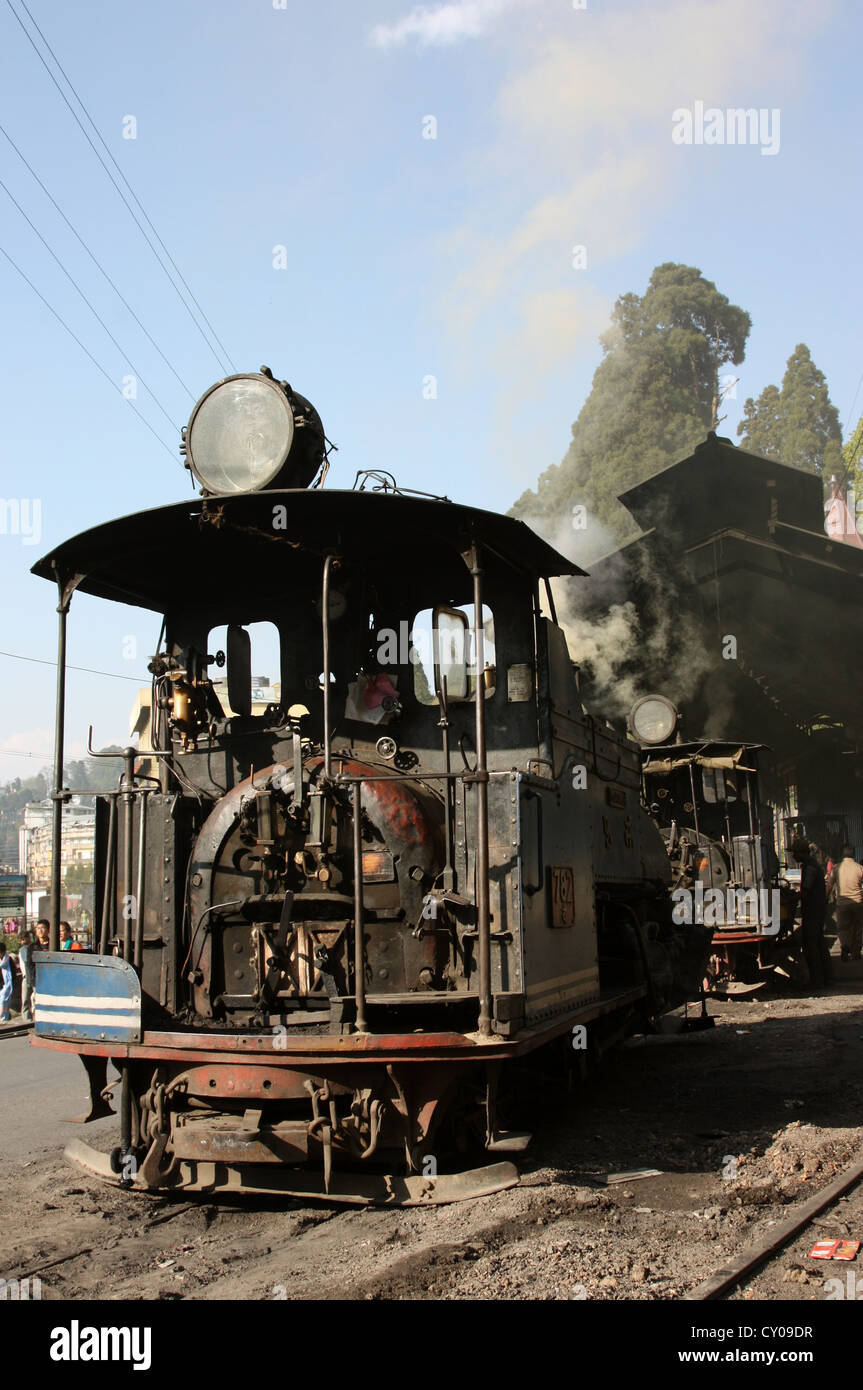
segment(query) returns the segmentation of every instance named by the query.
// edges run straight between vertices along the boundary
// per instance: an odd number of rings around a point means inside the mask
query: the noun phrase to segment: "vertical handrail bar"
[[[357,1032],[364,1033],[368,1031],[366,1017],[364,944],[363,935],[363,881],[362,858],[361,795],[361,782],[357,781],[353,787],[353,860],[354,882],[354,963],[356,1015],[355,1026]]]
[[[485,710],[484,647],[482,570],[479,564],[478,551],[475,542],[468,555],[473,582],[475,679],[476,768],[472,778],[476,785],[477,799],[476,885],[479,1006],[478,1029],[480,1035],[489,1036],[492,1030],[489,875],[488,804],[488,780]]]
[[[116,852],[117,804],[117,793],[110,795],[109,819],[107,839],[105,873],[100,929],[100,954],[107,954],[110,922],[112,915],[115,876],[113,871]]]
[[[56,952],[59,948],[59,930],[62,883],[62,838],[63,780],[65,725],[65,697],[67,616],[74,586],[64,586],[55,568],[59,594],[58,613],[59,617],[55,719],[54,764],[52,799],[52,847],[49,937],[49,949]]]
[[[321,612],[322,634],[324,753],[324,775],[328,780],[331,775],[330,716],[330,666],[329,643],[329,586],[332,555],[327,555],[324,562],[322,581],[322,608]]]
[[[138,868],[135,901],[135,911],[134,965],[140,976],[143,964],[144,903],[145,897],[145,865],[148,792],[141,789],[139,803]]]
[[[121,796],[124,806],[124,863],[122,899],[123,903],[123,960],[130,964],[132,960],[132,913],[136,906],[133,891],[134,770],[134,759],[137,751],[131,746],[124,750],[124,772],[121,784]]]

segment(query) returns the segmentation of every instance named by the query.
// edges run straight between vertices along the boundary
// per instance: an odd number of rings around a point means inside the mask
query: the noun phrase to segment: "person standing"
[[[801,936],[804,955],[809,972],[811,987],[819,989],[829,982],[832,975],[829,954],[824,937],[824,920],[827,903],[827,893],[823,866],[816,860],[806,839],[798,838],[792,842],[792,853],[801,868]]]
[[[32,939],[29,932],[24,932],[20,939],[20,946],[18,956],[18,963],[22,978],[21,1015],[25,1021],[33,1022],[33,985],[34,979]]]
[[[70,924],[66,921],[61,921],[59,925],[59,930],[60,950],[67,951],[71,951],[73,947],[73,936]]]
[[[0,941],[0,1023],[6,1023],[10,1021],[10,1010],[13,988],[13,970],[11,958],[7,950],[5,941]]]
[[[828,892],[835,888],[837,897],[836,920],[842,960],[860,960],[863,947],[863,866],[855,860],[853,847],[846,843],[842,849],[842,857],[829,876],[827,884]]]
[[[36,924],[36,949],[46,951],[50,949],[50,925],[47,919],[39,919]]]

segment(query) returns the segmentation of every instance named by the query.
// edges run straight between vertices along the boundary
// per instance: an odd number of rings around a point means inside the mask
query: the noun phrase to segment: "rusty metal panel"
[[[183,1114],[176,1116],[171,1135],[171,1150],[178,1159],[240,1164],[278,1163],[301,1163],[320,1153],[320,1146],[309,1140],[308,1123],[304,1121],[287,1122],[271,1127],[253,1128],[244,1123],[243,1117],[219,1116],[216,1120],[209,1116]]]

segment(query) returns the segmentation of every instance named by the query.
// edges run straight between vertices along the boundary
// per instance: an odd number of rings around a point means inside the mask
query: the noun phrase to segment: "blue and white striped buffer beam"
[[[141,985],[133,968],[119,957],[62,952],[34,952],[35,982],[34,1032],[38,1037],[96,1042],[140,1042],[142,1034]]]

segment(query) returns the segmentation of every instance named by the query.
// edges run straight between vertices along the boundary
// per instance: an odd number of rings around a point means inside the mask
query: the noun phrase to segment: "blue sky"
[[[74,6],[28,0],[30,10],[239,370],[269,365],[315,403],[338,450],[329,484],[349,487],[358,468],[387,467],[402,483],[501,510],[563,454],[601,353],[597,341],[617,294],[643,291],[653,266],[669,259],[696,265],[754,319],[746,357],[723,430],[733,437],[744,399],[780,377],[794,345],[805,340],[826,377],[846,430],[863,410],[861,322],[858,57],[863,25],[854,0],[658,0],[651,4],[608,0],[431,0],[419,7],[387,0],[215,0],[130,6],[83,0]],[[98,521],[191,495],[188,475],[171,455],[194,400],[223,373],[113,189],[14,16],[13,7],[38,40],[21,0],[0,0],[0,122],[137,313],[191,394],[146,339],[0,133],[0,177],[107,322],[119,352],[1,189],[0,243],[85,344],[117,388],[129,374],[143,378],[165,409],[173,430],[139,378],[136,405],[169,448],[159,443],[1,255],[0,426],[3,498],[40,501],[41,539],[0,534],[3,651],[51,661],[57,640],[53,590],[27,573],[37,555]],[[34,772],[51,754],[54,680],[51,668],[1,657],[0,780]],[[70,616],[70,662],[129,678],[144,674],[157,627],[150,617],[76,597]],[[779,151],[770,156],[757,145],[675,145],[671,113],[696,104],[779,110]],[[135,681],[69,673],[68,755],[80,755],[91,720],[99,743],[124,739]],[[586,246],[587,268],[573,269],[573,246]],[[273,268],[276,248],[285,247],[286,269]],[[434,400],[422,394],[429,375],[438,383]]]

